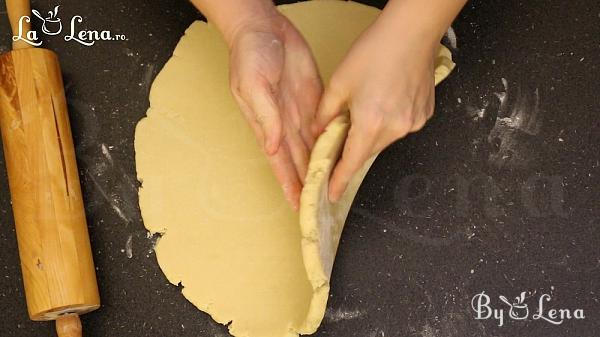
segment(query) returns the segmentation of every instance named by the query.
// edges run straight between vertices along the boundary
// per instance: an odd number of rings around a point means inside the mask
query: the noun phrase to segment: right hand
[[[230,84],[233,95],[263,148],[276,177],[283,189],[286,198],[293,208],[297,210],[299,206],[299,197],[307,170],[310,153],[315,140],[311,128],[323,88],[313,56],[305,40],[289,20],[273,8],[272,12],[241,24],[227,37],[230,48]]]

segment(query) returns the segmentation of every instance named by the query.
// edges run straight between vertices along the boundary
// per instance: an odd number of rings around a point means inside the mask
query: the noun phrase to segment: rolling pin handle
[[[80,319],[77,314],[70,314],[72,315],[67,315],[59,317],[56,321],[56,329],[58,337],[82,337],[82,327]]]
[[[26,36],[31,29],[31,9],[29,0],[6,0],[6,7],[12,31],[12,36]],[[13,49],[18,49],[31,48],[31,45],[21,40],[13,40]],[[29,22],[24,19],[22,20],[20,19],[25,16],[29,16]]]

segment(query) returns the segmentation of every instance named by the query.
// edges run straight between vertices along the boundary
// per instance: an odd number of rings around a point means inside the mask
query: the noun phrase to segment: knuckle
[[[406,109],[408,110],[405,110],[399,114],[400,120],[403,124],[404,124],[409,128],[415,123],[417,114],[418,114],[415,110],[411,109]]]
[[[375,113],[376,114],[371,114],[361,125],[361,127],[363,131],[366,135],[373,136],[377,134],[383,129],[384,123],[383,117],[381,114]]]
[[[236,89],[238,94],[243,97],[249,97],[252,91],[252,84],[248,82],[250,81],[244,80],[241,80],[237,81],[235,89]]]
[[[434,114],[435,107],[433,103],[429,105],[428,105],[425,111],[426,113],[427,119],[430,119]]]
[[[262,126],[264,125],[266,120],[266,117],[263,112],[257,111],[255,112],[254,113],[254,119]],[[270,130],[266,130],[264,131],[268,131]]]
[[[401,113],[393,122],[391,126],[394,137],[397,139],[401,138],[407,135],[410,131],[414,123],[414,116],[410,113]]]
[[[377,96],[372,97],[362,104],[361,104],[363,109],[368,111],[374,114],[389,115],[394,113],[397,109],[396,101],[379,95],[375,95]]]
[[[233,77],[230,77],[230,89],[233,94],[239,96],[241,96],[241,85],[239,79],[240,78],[235,77],[231,76]]]
[[[426,123],[426,118],[424,118],[419,120],[415,123],[410,131],[414,132],[417,131],[421,130],[425,125]]]
[[[381,113],[385,115],[392,116],[395,114],[399,111],[399,107],[396,101],[394,100],[384,99],[382,99],[377,101],[378,103],[377,108]]]
[[[252,78],[246,77],[244,78],[240,78],[237,82],[237,86],[241,95],[250,98],[257,94],[270,91],[270,85],[268,81],[257,78]]]
[[[369,136],[373,136],[379,133],[384,129],[390,128],[386,120],[390,119],[385,117],[391,115],[390,111],[392,111],[391,104],[385,103],[381,100],[376,99],[372,99],[366,102],[360,102],[352,106],[352,110],[356,112],[352,115],[358,116],[358,124],[362,133]]]
[[[394,139],[399,139],[405,137],[410,131],[410,127],[403,123],[401,123],[397,125],[396,126],[393,130],[393,135]]]
[[[275,132],[274,126],[274,121],[273,116],[263,110],[259,110],[253,112],[255,120],[262,126],[266,133],[271,133]]]

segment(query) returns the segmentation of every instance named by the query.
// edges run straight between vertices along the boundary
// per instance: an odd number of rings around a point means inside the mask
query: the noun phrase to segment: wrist
[[[418,25],[414,25],[409,22],[396,22],[380,17],[370,29],[372,34],[376,35],[381,49],[393,55],[397,53],[403,53],[410,52],[410,55],[426,57],[431,55],[437,51],[441,38],[429,27]]]
[[[421,45],[437,46],[463,4],[466,0],[390,0],[383,11],[378,21],[396,34],[400,34],[407,37],[411,36],[421,41]]]

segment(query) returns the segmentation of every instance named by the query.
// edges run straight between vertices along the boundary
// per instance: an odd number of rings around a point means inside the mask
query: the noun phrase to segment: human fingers
[[[290,151],[287,144],[283,142],[276,153],[272,155],[268,155],[267,158],[271,166],[276,178],[282,187],[285,198],[294,210],[298,210],[300,194],[302,189],[302,185],[292,159]]]
[[[286,123],[286,130],[283,141],[289,150],[292,160],[299,178],[302,183],[304,183],[305,178],[307,171],[310,153],[309,150],[302,137],[299,130],[292,128],[294,127]]]
[[[300,121],[299,130],[303,140],[310,152],[314,144],[316,136],[312,129],[317,113],[320,98],[323,92],[322,84],[320,78],[317,76],[304,81],[303,90],[296,94],[298,110],[300,117]]]
[[[232,91],[234,98],[246,120],[255,134],[259,144],[263,147],[264,141],[264,136],[262,128],[254,116],[252,111],[250,107],[246,101],[241,97],[237,91],[233,90]]]
[[[346,189],[348,184],[354,175],[373,154],[373,148],[379,128],[379,126],[364,126],[352,125],[349,131],[343,150],[342,155],[335,167],[331,176],[329,186],[329,200],[333,202],[338,202]]]
[[[326,127],[335,117],[339,115],[347,99],[347,96],[332,80],[333,84],[331,83],[326,87],[320,100],[315,120],[312,127],[313,134],[317,136],[323,132]]]
[[[257,84],[252,88],[242,89],[241,95],[243,99],[248,105],[251,111],[250,118],[253,119],[260,125],[264,139],[262,144],[266,153],[270,155],[274,154],[278,149],[280,145],[283,133],[283,128],[280,113],[274,91],[269,84]]]
[[[415,116],[414,121],[410,129],[410,132],[415,132],[421,130],[425,125],[429,119],[433,116],[435,104],[435,91],[433,83],[426,94],[420,96],[424,98],[421,104],[415,104],[415,111],[413,112]]]

